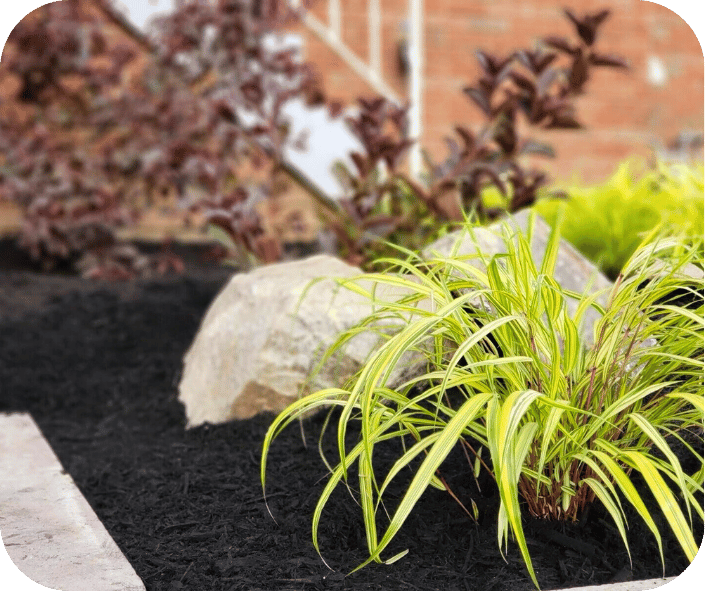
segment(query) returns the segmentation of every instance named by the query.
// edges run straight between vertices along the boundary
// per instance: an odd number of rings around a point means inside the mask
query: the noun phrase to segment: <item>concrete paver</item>
[[[16,566],[33,581],[57,591],[145,591],[144,585],[106,530],[61,464],[31,417],[26,414],[0,414],[0,530],[6,551]],[[575,588],[570,591],[644,591],[662,586],[676,577],[662,579],[654,579]]]
[[[32,580],[49,588],[62,591],[144,591],[145,586],[69,476],[64,470],[34,421],[28,414],[0,414],[0,530],[7,553],[18,568]]]

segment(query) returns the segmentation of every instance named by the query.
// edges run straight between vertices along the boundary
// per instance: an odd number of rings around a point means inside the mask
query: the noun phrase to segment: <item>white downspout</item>
[[[421,144],[423,129],[422,125],[423,117],[423,70],[424,66],[423,35],[424,21],[423,17],[424,7],[423,0],[409,0],[409,9],[411,26],[409,51],[410,55],[410,74],[409,97],[410,102],[409,121],[409,136],[417,142],[411,147],[410,160],[410,172],[413,179],[419,181],[423,168],[423,162]]]
[[[341,40],[341,13],[340,0],[329,0],[328,9],[328,25],[336,39]]]
[[[370,65],[373,76],[380,80],[382,79],[381,35],[381,13],[380,0],[368,0],[369,41],[369,53]]]

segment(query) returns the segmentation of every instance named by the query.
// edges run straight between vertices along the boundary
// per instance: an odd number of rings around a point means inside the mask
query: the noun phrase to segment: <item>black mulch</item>
[[[196,261],[184,276],[130,284],[91,284],[74,277],[22,271],[5,242],[0,247],[0,330],[0,411],[30,411],[62,462],[149,590],[244,590],[516,590],[533,589],[515,545],[510,541],[506,563],[499,554],[496,532],[497,499],[491,481],[482,477],[480,493],[461,455],[449,459],[443,471],[455,493],[467,503],[473,497],[481,513],[475,525],[445,492],[428,491],[385,557],[407,548],[409,554],[391,566],[374,564],[345,577],[365,556],[364,532],[357,508],[345,490],[334,495],[324,515],[320,536],[322,554],[334,572],[324,565],[311,544],[310,518],[327,473],[316,450],[321,416],[305,423],[308,446],[304,446],[298,428],[290,428],[275,443],[269,459],[268,496],[274,522],[263,501],[258,472],[262,441],[272,416],[185,431],[183,408],[175,398],[182,358],[196,332],[201,316],[229,275],[224,269]],[[559,526],[527,521],[528,542],[540,583],[546,589],[661,576],[662,571],[655,542],[632,514],[630,538],[634,570],[608,516],[596,506],[582,523]],[[688,564],[673,537],[665,535],[666,575],[680,574]],[[331,437],[325,444],[332,458],[334,443]],[[399,451],[393,447],[378,452],[383,463],[386,451]],[[657,523],[667,530],[657,511]]]

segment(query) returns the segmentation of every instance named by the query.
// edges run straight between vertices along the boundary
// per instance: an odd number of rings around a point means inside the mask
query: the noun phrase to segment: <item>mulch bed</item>
[[[410,553],[393,565],[372,565],[345,577],[365,556],[364,531],[357,507],[343,489],[334,495],[324,515],[320,538],[323,555],[333,572],[322,562],[311,544],[310,518],[327,473],[316,448],[323,417],[315,417],[304,424],[308,446],[304,445],[298,427],[288,429],[276,442],[270,454],[267,493],[273,519],[263,501],[259,475],[261,445],[272,415],[185,431],[184,411],[176,396],[182,359],[208,306],[231,272],[205,260],[196,248],[180,249],[188,267],[184,275],[130,283],[92,283],[71,275],[34,272],[7,240],[0,242],[0,411],[30,412],[69,473],[149,590],[271,590],[528,590],[533,588],[515,544],[510,542],[506,563],[500,555],[496,534],[497,497],[491,481],[483,476],[479,491],[461,454],[450,457],[443,471],[455,493],[467,502],[473,497],[480,511],[479,523],[472,522],[446,492],[428,490],[385,557],[407,548]],[[633,570],[616,531],[605,512],[596,506],[581,523],[556,525],[528,520],[526,524],[529,547],[542,588],[547,589],[662,576],[662,569],[655,542],[634,514],[629,520]],[[666,576],[679,575],[688,564],[675,540],[665,533]],[[323,443],[333,458],[333,436]],[[656,510],[657,523],[667,530]]]

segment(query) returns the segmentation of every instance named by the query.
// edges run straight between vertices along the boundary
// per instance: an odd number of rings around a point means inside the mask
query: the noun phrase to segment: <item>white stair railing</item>
[[[410,157],[410,172],[417,181],[421,179],[424,166],[421,142],[423,130],[423,116],[424,50],[423,36],[424,24],[424,5],[423,0],[409,0],[409,17],[411,22],[409,55],[410,59],[410,73],[409,96],[410,107],[409,114],[409,137],[417,140],[411,148]]]
[[[346,63],[350,68],[376,91],[389,100],[399,105],[404,102],[390,85],[384,81],[382,73],[382,31],[381,0],[368,0],[368,41],[369,53],[367,61],[358,55],[342,40],[342,29],[343,11],[340,4],[345,0],[328,0],[327,22],[324,22],[306,10],[303,15],[303,23]],[[410,72],[408,100],[411,106],[409,113],[409,135],[413,138],[422,138],[423,61],[423,0],[409,0],[409,20],[410,24],[409,53]],[[410,165],[412,175],[418,179],[423,166],[420,143],[418,142],[411,148]],[[301,5],[301,0],[288,0],[295,9]]]
[[[342,0],[328,0],[327,22],[322,21],[306,10],[303,15],[303,23],[347,64],[350,68],[376,91],[388,99],[398,104],[403,103],[396,92],[382,78],[381,40],[381,17],[380,0],[368,0],[368,11],[369,53],[368,60],[363,59],[354,52],[342,39],[342,25],[343,13],[341,6]],[[300,0],[289,0],[293,7],[297,7],[301,4]]]

